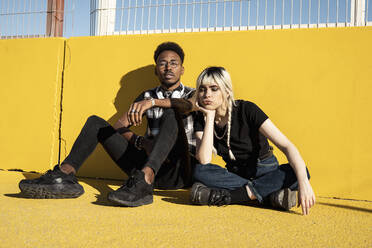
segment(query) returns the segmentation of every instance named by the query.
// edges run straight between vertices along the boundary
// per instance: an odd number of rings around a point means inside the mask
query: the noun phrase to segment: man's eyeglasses
[[[162,61],[158,63],[157,62],[157,66],[160,68],[166,68],[169,64],[169,67],[173,68],[177,68],[179,65],[179,63],[175,61],[165,62],[167,61]]]

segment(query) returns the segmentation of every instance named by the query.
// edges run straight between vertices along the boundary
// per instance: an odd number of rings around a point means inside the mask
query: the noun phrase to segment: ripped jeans
[[[270,194],[284,188],[289,188],[292,190],[298,190],[298,185],[297,178],[292,167],[288,164],[279,165],[277,159],[274,155],[262,160],[258,160],[256,167],[249,170],[249,172],[237,168],[232,166],[227,166],[227,169],[214,164],[197,164],[194,171],[193,177],[196,182],[200,182],[211,188],[222,188],[232,190],[247,185],[260,203],[265,203]],[[308,178],[310,178],[309,172],[306,167]]]

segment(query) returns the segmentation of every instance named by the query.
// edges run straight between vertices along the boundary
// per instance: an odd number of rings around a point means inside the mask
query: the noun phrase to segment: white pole
[[[95,21],[97,22],[92,21],[93,26],[92,30],[94,30],[94,35],[110,35],[114,34],[115,28],[115,16],[116,0],[96,0],[98,1],[98,3],[95,7],[99,8],[93,13],[94,14],[90,17],[98,21]],[[92,0],[91,3],[92,5]]]
[[[355,11],[355,26],[365,26],[365,14],[366,8],[365,10],[366,5],[365,0],[355,0],[356,4]]]
[[[350,24],[348,25],[353,26],[355,25],[355,19],[356,7],[355,9],[356,5],[356,1],[358,0],[351,0],[350,3]]]

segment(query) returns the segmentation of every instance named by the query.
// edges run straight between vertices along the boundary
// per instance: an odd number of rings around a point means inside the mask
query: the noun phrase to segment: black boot
[[[67,174],[63,173],[60,169],[58,165],[56,165],[53,170],[48,170],[45,174],[38,178],[34,179],[24,179],[20,181],[19,186],[22,193],[26,196],[30,198],[74,198],[78,197],[84,193],[84,189],[78,182],[74,174],[73,173]]]
[[[133,174],[120,188],[115,191],[108,193],[108,199],[112,202],[123,206],[134,207],[145,205],[153,203],[153,185],[148,184],[145,180],[143,171],[136,170]]]

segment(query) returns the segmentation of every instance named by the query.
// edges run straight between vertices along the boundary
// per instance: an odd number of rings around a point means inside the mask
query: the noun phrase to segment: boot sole
[[[113,195],[111,194],[108,195],[108,200],[121,206],[132,207],[136,207],[144,205],[152,204],[153,202],[153,196],[151,195],[146,196],[143,198],[136,201],[126,201],[119,199]]]
[[[72,198],[76,198],[80,196],[84,193],[84,189],[82,187],[81,191],[74,192],[70,193],[62,192],[54,192],[50,190],[50,186],[37,185],[37,187],[33,187],[29,185],[25,185],[19,184],[19,187],[21,191],[27,198],[42,199],[61,199]]]

